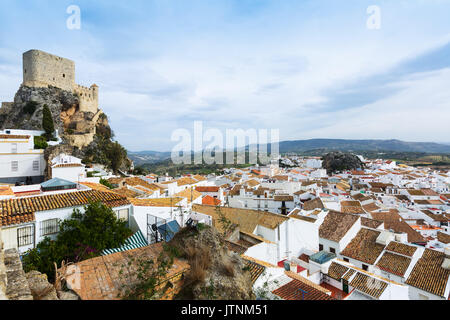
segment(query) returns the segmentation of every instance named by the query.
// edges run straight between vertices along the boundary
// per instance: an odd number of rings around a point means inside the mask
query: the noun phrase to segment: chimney
[[[442,268],[446,270],[450,270],[450,244],[447,244],[447,245],[444,250],[445,257],[444,260],[442,264]]]

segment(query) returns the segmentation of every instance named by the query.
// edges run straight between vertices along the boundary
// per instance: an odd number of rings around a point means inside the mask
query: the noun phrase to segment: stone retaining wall
[[[0,300],[4,300],[7,299],[6,294],[7,279],[6,278],[6,268],[4,262],[4,254],[2,236],[2,231],[0,226]]]

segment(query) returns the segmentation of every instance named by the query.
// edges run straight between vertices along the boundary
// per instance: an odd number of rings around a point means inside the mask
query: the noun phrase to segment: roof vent
[[[378,244],[386,246],[392,239],[393,241],[394,236],[392,232],[385,230],[381,232],[380,233],[378,237],[377,236],[376,243]]]

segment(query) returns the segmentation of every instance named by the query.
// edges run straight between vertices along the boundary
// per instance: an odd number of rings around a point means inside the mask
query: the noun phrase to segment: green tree
[[[79,209],[74,209],[70,219],[65,220],[60,223],[60,230],[55,241],[48,238],[38,244],[35,249],[29,250],[23,258],[24,271],[37,270],[46,274],[50,280],[54,280],[54,261],[59,266],[62,261],[75,262],[81,261],[93,257],[98,256],[104,249],[120,247],[128,237],[132,234],[131,230],[127,228],[127,222],[118,219],[112,209],[99,202],[95,202],[86,206],[84,214]]]
[[[116,141],[110,144],[107,149],[107,155],[111,162],[111,168],[114,172],[116,174],[124,162],[127,156],[127,150]]]
[[[45,135],[48,141],[49,140],[53,137],[54,130],[55,131],[53,119],[51,112],[48,106],[48,105],[45,104],[43,108],[42,127],[45,132]]]

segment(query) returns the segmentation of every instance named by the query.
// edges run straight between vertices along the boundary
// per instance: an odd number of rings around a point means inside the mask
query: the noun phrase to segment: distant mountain
[[[166,152],[148,151],[144,151],[134,152],[128,151],[128,156],[134,163],[134,164],[138,166],[147,163],[151,163],[149,164],[161,162],[170,158],[171,156],[171,152]]]
[[[356,151],[385,151],[408,152],[441,153],[450,153],[450,145],[434,143],[432,142],[408,142],[397,140],[357,140],[335,139],[313,139],[307,140],[286,141],[280,142],[279,149],[280,153],[298,152],[302,152],[317,149],[324,149],[345,151],[349,152]]]
[[[337,150],[345,152],[354,152],[369,151],[374,152],[381,151],[426,153],[435,154],[450,154],[450,144],[427,142],[408,142],[397,140],[359,140],[337,139],[312,139],[308,140],[282,141],[279,145],[279,153],[303,153],[309,151],[321,151],[324,153]],[[161,162],[170,159],[172,152],[141,151],[139,152],[128,152],[128,156],[137,166],[147,163],[151,164]],[[267,149],[270,153],[270,144]],[[237,148],[237,150],[243,150],[244,148]],[[249,146],[244,149],[248,150]]]

